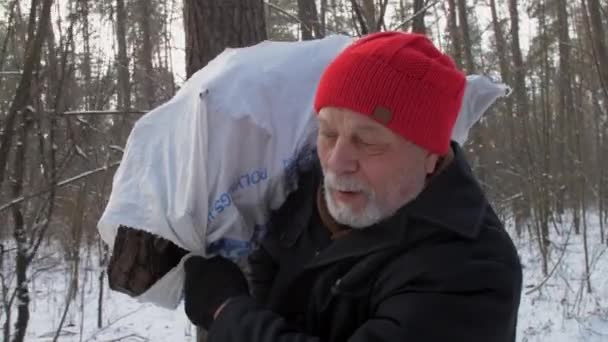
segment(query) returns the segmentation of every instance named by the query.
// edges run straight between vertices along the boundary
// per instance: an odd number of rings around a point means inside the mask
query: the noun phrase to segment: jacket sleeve
[[[456,269],[443,275],[444,285],[428,285],[434,280],[421,278],[419,283],[413,283],[381,301],[374,310],[373,318],[364,323],[351,338],[349,342],[378,341],[416,341],[435,342],[456,341],[479,342],[514,342],[521,284],[521,275],[520,271],[499,263],[479,261]]]
[[[240,342],[244,341],[253,342],[281,341],[282,342],[320,342],[320,338],[304,334],[289,326],[283,318],[269,310],[264,308],[250,297],[244,296],[231,299],[227,305],[222,309],[209,331],[207,338],[207,342]]]
[[[260,303],[266,303],[278,268],[277,264],[270,254],[267,251],[265,247],[261,244],[248,258],[250,272],[249,276],[251,292],[252,296]]]
[[[435,342],[456,341],[479,342],[511,342],[515,340],[515,328],[518,305],[521,274],[518,270],[496,262],[475,261],[440,275],[434,273],[433,278],[440,276],[443,282],[433,284],[435,279],[421,278],[378,302],[369,319],[354,332],[347,342],[384,341],[416,341]],[[242,341],[261,342],[321,342],[320,338],[299,332],[288,324],[282,317],[258,305],[250,297],[240,297],[234,299],[224,308],[211,328],[208,340],[212,342],[238,342]]]

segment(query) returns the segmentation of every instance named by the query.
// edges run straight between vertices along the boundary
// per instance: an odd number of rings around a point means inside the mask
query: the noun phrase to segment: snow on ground
[[[515,239],[524,267],[524,289],[520,310],[517,342],[551,341],[556,342],[591,342],[608,341],[608,259],[607,246],[600,243],[597,218],[590,217],[589,231],[593,232],[589,239],[592,293],[588,293],[584,279],[584,260],[582,237],[567,233],[570,227],[564,223],[559,234],[552,230],[552,241],[556,246],[552,252],[549,267],[550,272],[558,259],[562,259],[550,278],[536,291],[536,287],[546,278],[542,275],[541,261],[533,241],[527,238]],[[194,341],[195,329],[189,324],[181,306],[175,311],[160,308],[150,304],[142,304],[125,295],[105,289],[103,304],[103,328],[97,329],[99,268],[90,264],[97,264],[96,257],[91,257],[82,267],[79,287],[80,291],[71,306],[59,341]],[[69,278],[69,269],[57,253],[41,254],[45,256],[37,262],[32,291],[33,298],[31,319],[26,341],[52,341],[63,313]]]
[[[591,342],[608,341],[608,247],[600,242],[598,217],[590,215],[588,223],[589,233],[588,244],[592,292],[587,294],[583,244],[583,237],[575,235],[570,224],[562,224],[559,237],[553,229],[551,239],[555,246],[551,254],[548,269],[550,273],[560,258],[562,259],[549,279],[540,289],[529,294],[525,293],[532,290],[545,279],[542,273],[541,259],[534,241],[530,241],[526,238],[521,240],[515,239],[524,268],[524,291],[519,312],[518,341],[525,342],[547,341],[556,342],[576,342],[580,341]]]
[[[94,258],[81,268],[79,290],[76,300],[72,302],[58,341],[113,341],[130,342],[153,341],[195,341],[195,329],[189,322],[181,306],[175,311],[161,308],[151,304],[143,304],[121,293],[109,290],[106,277],[104,284],[104,298],[103,303],[102,328],[98,329],[99,268],[90,266],[91,263],[97,264],[97,260]],[[63,314],[70,280],[69,268],[56,252],[45,256],[37,264],[33,283],[31,288],[32,302],[30,309],[32,311],[26,341],[52,341]],[[4,322],[4,317],[0,315],[0,321]]]

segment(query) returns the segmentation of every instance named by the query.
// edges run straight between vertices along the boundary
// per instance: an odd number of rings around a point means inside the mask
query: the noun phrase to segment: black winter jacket
[[[318,166],[300,176],[299,187],[273,216],[269,231],[260,249],[251,256],[253,297],[234,297],[221,312],[209,331],[208,342],[322,341],[327,342],[399,341],[428,342],[462,341],[467,342],[514,342],[522,278],[521,265],[514,245],[478,185],[460,149],[454,144],[455,159],[440,174],[433,178],[419,197],[385,221],[363,230],[356,230],[332,242],[326,228],[321,224],[316,207],[316,193],[322,177]]]

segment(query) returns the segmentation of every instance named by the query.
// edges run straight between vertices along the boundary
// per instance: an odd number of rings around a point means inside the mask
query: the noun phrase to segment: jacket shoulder
[[[409,248],[398,254],[380,271],[374,286],[374,290],[376,301],[380,301],[395,294],[406,292],[430,292],[469,293],[482,290],[491,290],[519,301],[519,295],[521,291],[522,273],[520,261],[515,246],[505,230],[501,227],[490,225],[484,225],[477,239],[471,240],[444,231],[430,236],[427,240]]]

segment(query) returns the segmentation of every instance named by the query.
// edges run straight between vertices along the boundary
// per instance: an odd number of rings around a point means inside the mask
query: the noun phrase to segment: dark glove
[[[230,298],[249,294],[248,284],[241,270],[236,264],[229,260],[219,256],[208,259],[197,256],[192,256],[184,263],[185,271],[185,311],[189,319],[196,325],[205,328],[207,331],[214,319],[215,312]]]

